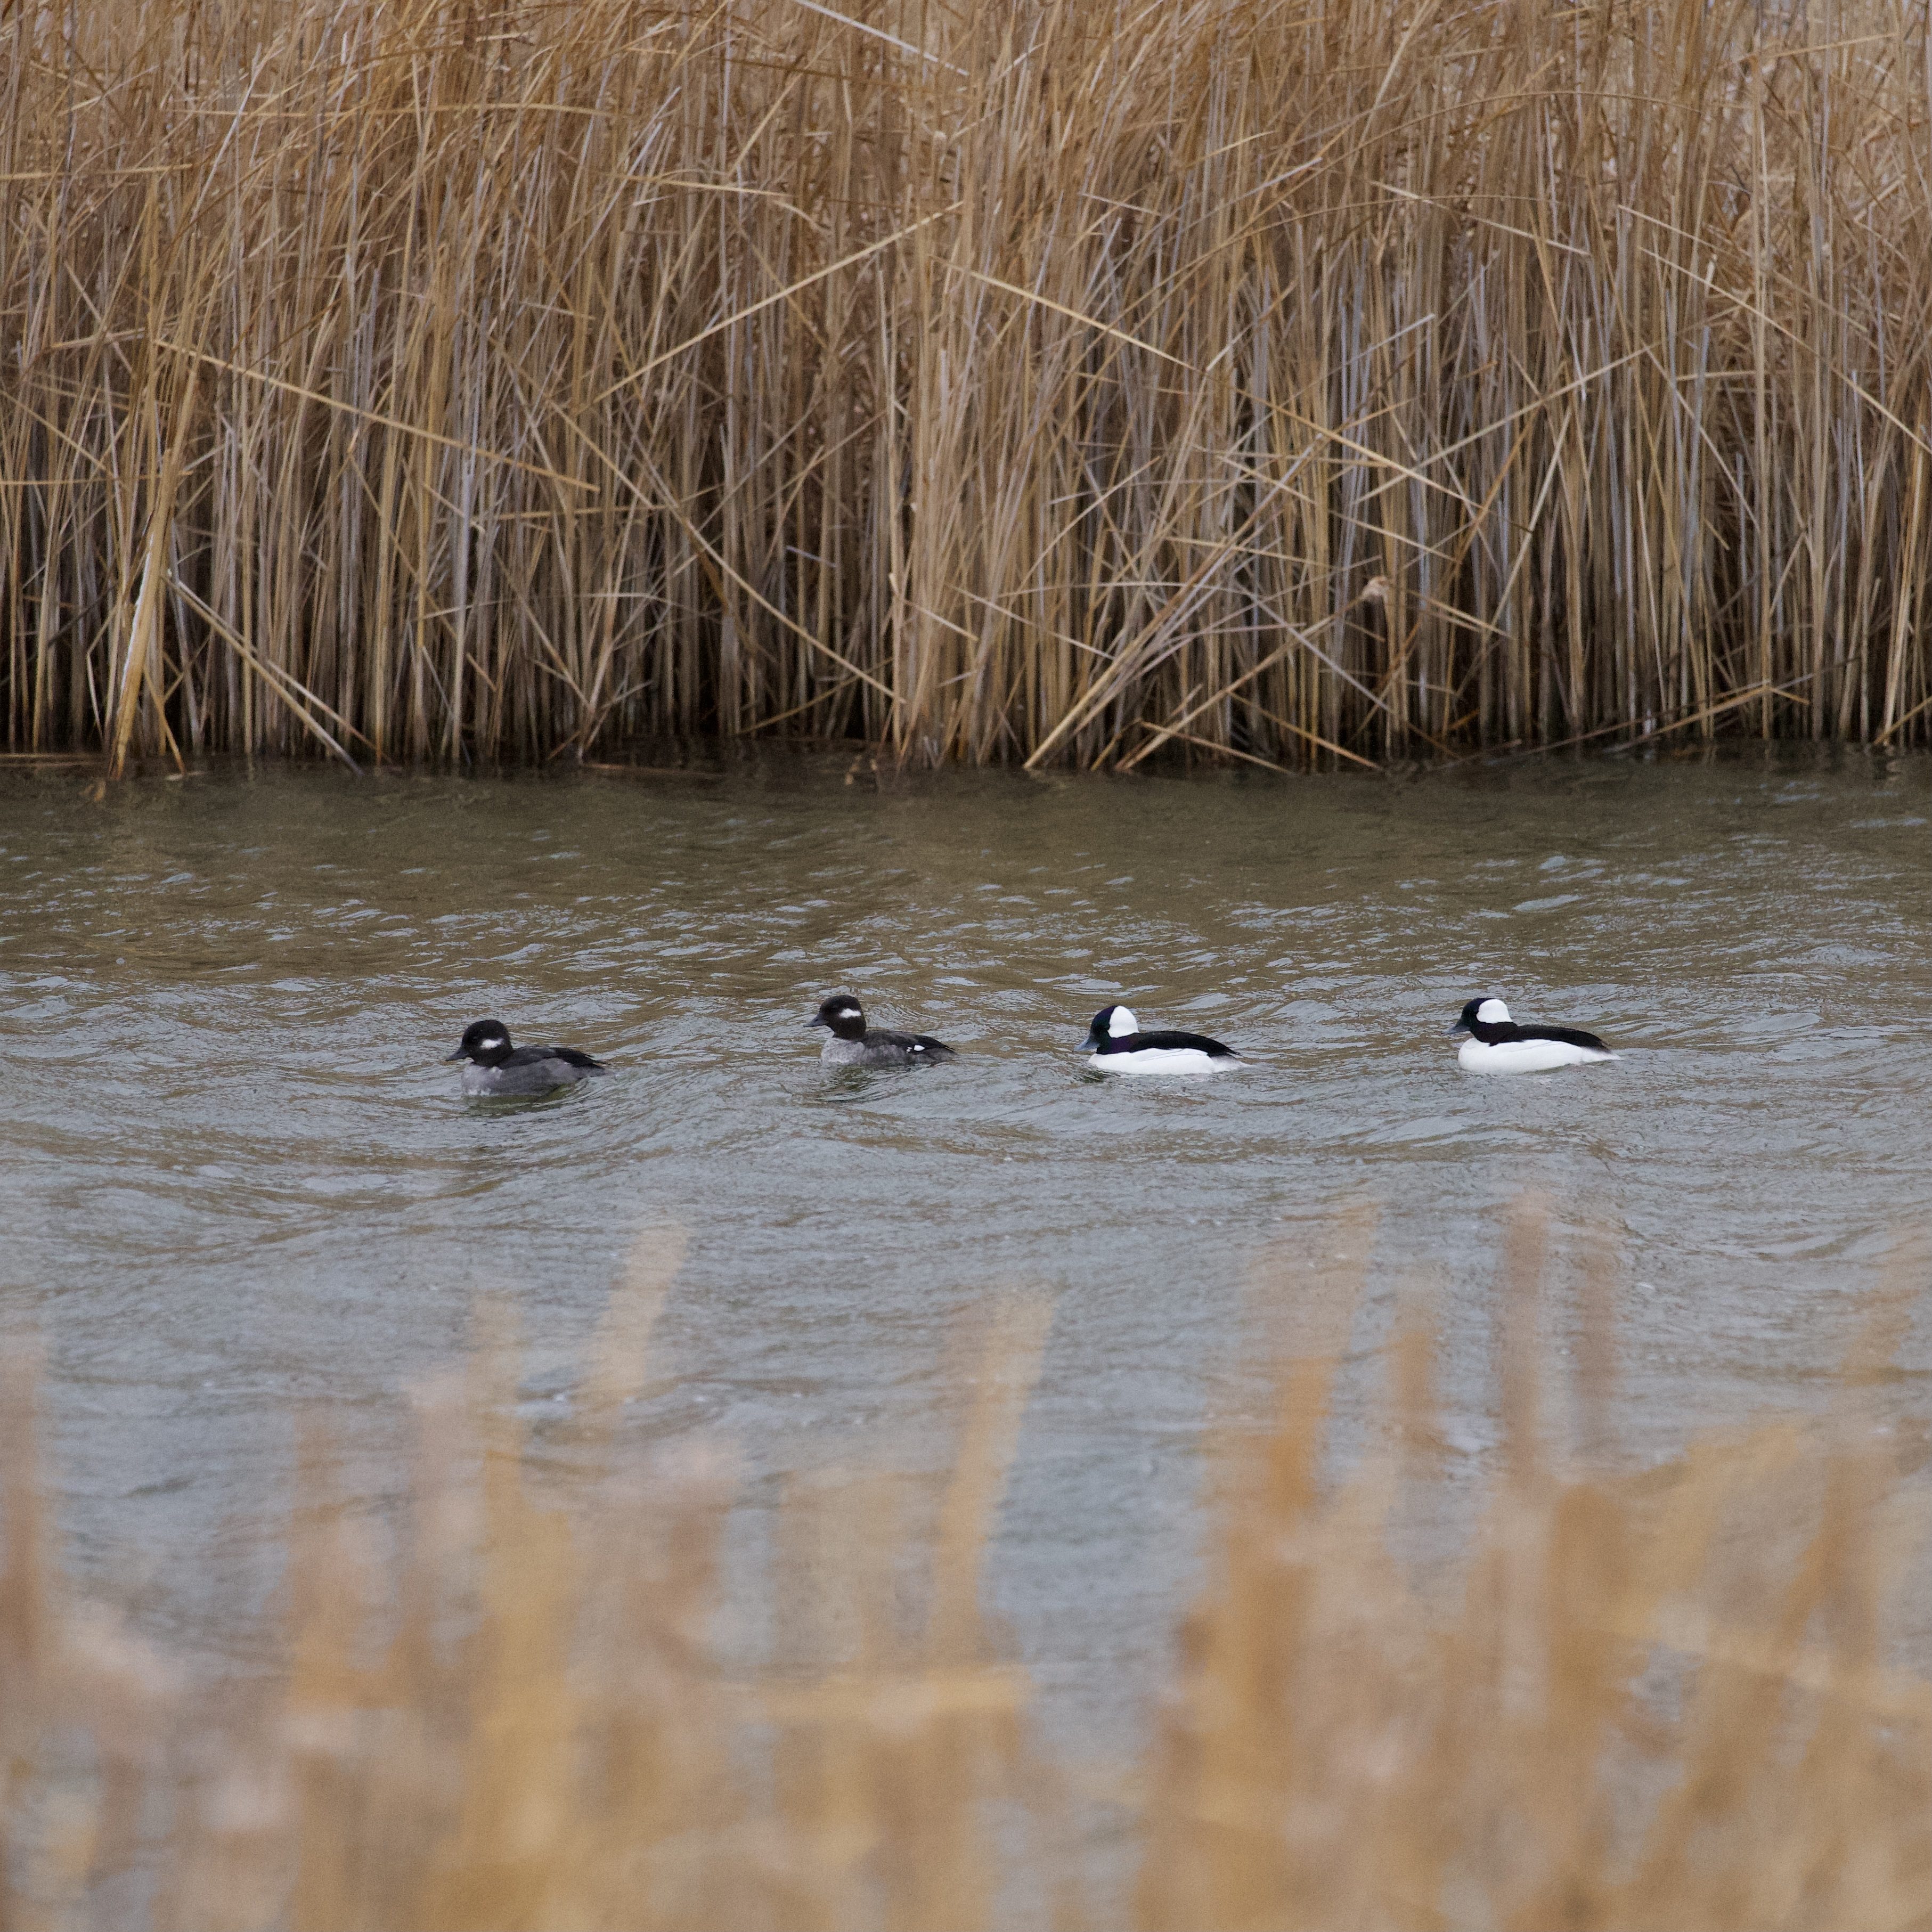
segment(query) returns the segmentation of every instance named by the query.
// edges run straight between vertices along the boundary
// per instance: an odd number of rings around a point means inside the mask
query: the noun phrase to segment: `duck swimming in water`
[[[471,1024],[466,1030],[455,1052],[446,1057],[446,1064],[464,1060],[463,1090],[467,1095],[504,1097],[534,1097],[608,1072],[607,1066],[577,1049],[544,1045],[514,1047],[506,1028],[500,1022],[488,1018]]]
[[[826,999],[806,1027],[826,1028],[828,1035],[821,1049],[821,1060],[830,1064],[878,1067],[903,1067],[958,1058],[952,1048],[931,1036],[909,1034],[868,1027],[860,1002],[851,995],[838,994]]]
[[[1110,1005],[1095,1014],[1079,1052],[1094,1054],[1096,1070],[1108,1073],[1197,1073],[1240,1066],[1244,1064],[1232,1048],[1208,1036],[1184,1031],[1141,1032],[1135,1013],[1123,1005]]]
[[[1597,1036],[1577,1029],[1514,1023],[1504,1001],[1492,998],[1469,1000],[1449,1030],[1451,1036],[1462,1037],[1458,1060],[1465,1070],[1528,1072],[1544,1072],[1568,1066],[1616,1059],[1618,1056]]]

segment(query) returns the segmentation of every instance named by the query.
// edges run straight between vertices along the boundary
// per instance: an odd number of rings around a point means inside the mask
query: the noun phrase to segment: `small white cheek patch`
[[[1111,1037],[1119,1038],[1133,1035],[1139,1031],[1136,1018],[1130,1010],[1124,1007],[1116,1006],[1109,1022],[1108,1031]]]
[[[1510,1019],[1509,1011],[1505,1004],[1499,1000],[1490,999],[1486,1000],[1478,1007],[1476,1017],[1479,1022],[1486,1024],[1508,1024]]]

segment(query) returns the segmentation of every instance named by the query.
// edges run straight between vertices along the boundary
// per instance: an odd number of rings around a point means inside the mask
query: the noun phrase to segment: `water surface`
[[[743,1472],[735,1574],[758,1641],[760,1523],[786,1474],[869,1464],[936,1471],[951,1453],[947,1336],[962,1315],[1016,1286],[1052,1292],[1056,1316],[991,1568],[991,1596],[1042,1687],[1048,1721],[1082,1750],[1130,1747],[1197,1572],[1202,1432],[1256,1401],[1244,1322],[1258,1264],[1284,1304],[1347,1201],[1378,1205],[1376,1262],[1353,1336],[1363,1361],[1405,1292],[1437,1298],[1451,1450],[1477,1472],[1494,1439],[1498,1214],[1528,1186],[1547,1191],[1559,1232],[1600,1222],[1624,1249],[1619,1452],[1652,1458],[1712,1422],[1823,1400],[1856,1307],[1901,1232],[1924,1222],[1932,1168],[1932,764],[1788,751],[1467,768],[1415,778],[1033,778],[980,772],[880,780],[849,759],[780,755],[668,776],[460,779],[237,770],[92,790],[71,772],[0,776],[0,1159],[7,1176],[6,1319],[40,1334],[74,1567],[170,1647],[212,1670],[266,1658],[296,1417],[316,1404],[342,1425],[351,1484],[379,1505],[406,1482],[407,1388],[460,1350],[478,1291],[507,1294],[528,1340],[530,1414],[567,1412],[580,1350],[639,1228],[674,1218],[692,1240],[663,1333],[664,1376],[631,1419],[630,1454],[694,1439],[728,1441]],[[512,1109],[466,1102],[440,1056],[482,1015],[607,1058],[614,1076],[552,1104]],[[1443,1030],[1466,998],[1495,991],[1525,1017],[1591,1026],[1625,1052],[1616,1065],[1514,1080],[1463,1075]],[[1247,1071],[1201,1082],[1103,1082],[1073,1052],[1096,1006],[1123,999],[1151,1024],[1210,1030],[1253,1057]],[[876,1021],[938,1034],[962,1058],[910,1075],[826,1075],[803,1022],[832,990],[857,992]],[[1929,1348],[1923,1306],[1888,1412],[1923,1416]],[[1560,1266],[1549,1329],[1559,1352],[1573,1321]]]

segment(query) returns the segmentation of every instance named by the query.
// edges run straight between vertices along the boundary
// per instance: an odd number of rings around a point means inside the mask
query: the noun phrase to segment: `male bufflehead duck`
[[[1166,1030],[1142,1033],[1134,1012],[1123,1005],[1110,1005],[1096,1013],[1079,1052],[1094,1054],[1096,1069],[1110,1073],[1192,1073],[1243,1065],[1234,1050],[1216,1040],[1194,1033]]]
[[[484,1019],[468,1026],[455,1052],[446,1058],[446,1064],[467,1060],[462,1075],[463,1092],[472,1096],[536,1096],[608,1072],[607,1066],[577,1049],[544,1045],[514,1047],[506,1028],[500,1022]]]
[[[1494,998],[1469,1000],[1449,1030],[1452,1036],[1465,1036],[1459,1052],[1459,1062],[1466,1070],[1535,1072],[1567,1066],[1616,1059],[1618,1056],[1593,1034],[1568,1028],[1515,1024],[1503,1001]]]
[[[957,1058],[953,1049],[933,1037],[868,1028],[860,1003],[853,996],[841,994],[827,998],[806,1027],[827,1028],[829,1035],[820,1051],[823,1061],[836,1065],[902,1067]]]

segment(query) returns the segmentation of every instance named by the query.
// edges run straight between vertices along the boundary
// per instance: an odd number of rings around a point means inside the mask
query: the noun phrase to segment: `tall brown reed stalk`
[[[648,734],[788,733],[883,739],[906,757],[1132,766],[1156,754],[1353,765],[1453,748],[1721,730],[1903,744],[1932,738],[1932,45],[1918,0],[1616,0],[1571,8],[1500,0],[1019,0],[974,8],[898,1],[20,0],[0,13],[0,706],[10,751],[316,750],[360,760],[536,759]]]
[[[905,1486],[884,1472],[789,1498],[775,1540],[779,1636],[760,1670],[727,1669],[712,1638],[726,1483],[716,1466],[626,1479],[615,1423],[644,1382],[650,1328],[677,1260],[674,1237],[648,1240],[614,1300],[569,1433],[534,1460],[514,1412],[514,1334],[492,1317],[468,1376],[427,1400],[412,1525],[388,1564],[336,1496],[326,1441],[311,1439],[291,1538],[285,1677],[223,1700],[196,1696],[105,1618],[80,1615],[61,1590],[32,1436],[32,1374],[15,1369],[0,1406],[0,1904],[6,1924],[94,1922],[118,1871],[145,1868],[152,1922],[199,1928],[910,1928],[1130,1922],[1154,1932],[1195,1928],[1910,1928],[1932,1924],[1932,1684],[1890,1652],[1888,1607],[1923,1529],[1922,1443],[1875,1430],[1862,1404],[1894,1360],[1916,1277],[1871,1299],[1828,1419],[1697,1437],[1673,1462],[1624,1475],[1589,1464],[1615,1409],[1612,1261],[1586,1252],[1576,1387],[1550,1388],[1539,1339],[1545,1226],[1534,1200],[1514,1216],[1504,1264],[1500,1465],[1454,1576],[1435,1577],[1402,1550],[1405,1503],[1440,1509],[1430,1327],[1418,1310],[1394,1340],[1380,1420],[1353,1468],[1330,1466],[1334,1355],[1291,1354],[1279,1366],[1272,1426],[1225,1440],[1210,1460],[1208,1569],[1152,1744],[1120,1792],[1138,1874],[1130,1903],[1090,1897],[1068,1793],[1094,1780],[1058,1772],[1030,1735],[1028,1675],[1000,1653],[979,1607],[980,1574],[1049,1319],[1044,1304],[996,1306],[958,1362],[958,1455],[928,1539],[908,1534]],[[1343,1341],[1370,1248],[1360,1216],[1345,1216],[1316,1296],[1330,1342]],[[1557,1446],[1562,1409],[1580,1418],[1578,1449]]]

